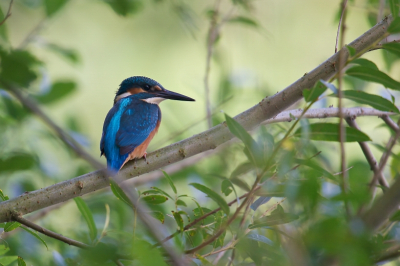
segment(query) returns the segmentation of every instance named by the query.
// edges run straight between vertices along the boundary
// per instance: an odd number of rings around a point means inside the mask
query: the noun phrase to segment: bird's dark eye
[[[150,85],[145,85],[145,90],[150,90],[151,86],[150,88]]]

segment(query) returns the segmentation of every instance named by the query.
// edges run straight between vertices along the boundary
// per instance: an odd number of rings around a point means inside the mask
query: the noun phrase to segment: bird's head
[[[115,97],[114,103],[125,97],[135,94],[141,93],[145,93],[146,95],[151,96],[143,100],[149,103],[157,104],[166,99],[178,100],[183,101],[196,101],[189,97],[185,96],[181,94],[166,90],[163,86],[154,80],[146,77],[140,76],[134,76],[124,80],[120,85]]]

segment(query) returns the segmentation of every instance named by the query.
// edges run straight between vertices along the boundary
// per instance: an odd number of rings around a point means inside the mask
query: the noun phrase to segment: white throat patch
[[[167,99],[160,97],[155,97],[153,98],[143,99],[141,100],[151,104],[157,104],[157,105],[161,102]]]
[[[129,96],[132,95],[131,93],[127,92],[122,94],[121,94],[116,97],[115,102],[119,101],[121,99]]]

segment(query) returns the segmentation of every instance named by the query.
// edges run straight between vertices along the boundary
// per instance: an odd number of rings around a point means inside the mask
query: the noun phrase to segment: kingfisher
[[[104,122],[102,136],[100,146],[101,156],[104,155],[107,160],[107,167],[109,171],[117,172],[123,167],[125,163],[132,159],[146,157],[146,150],[149,144],[158,130],[161,122],[161,111],[158,105],[164,100],[168,99],[184,101],[196,101],[193,99],[181,94],[166,90],[161,84],[152,79],[141,76],[133,76],[122,81],[116,93],[113,106],[109,111]]]

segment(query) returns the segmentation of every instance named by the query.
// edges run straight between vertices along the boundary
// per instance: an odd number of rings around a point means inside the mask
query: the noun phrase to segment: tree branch
[[[9,6],[7,13],[4,18],[0,23],[0,26],[4,24],[7,19],[11,16],[11,11],[13,3],[14,0],[11,0]]]
[[[13,220],[18,222],[28,227],[33,229],[38,232],[68,244],[68,245],[72,245],[84,249],[91,248],[91,246],[72,239],[66,237],[44,228],[22,217],[17,214],[13,214],[12,219]]]
[[[27,193],[10,200],[0,203],[0,222],[11,221],[12,211],[16,211],[22,215],[82,195],[89,193],[108,186],[107,177],[103,171],[99,170],[42,189]],[[144,160],[130,161],[120,172],[120,176],[124,179],[131,178],[149,172],[208,150],[213,149],[233,138],[225,122],[206,131],[151,153],[147,157],[147,164]],[[246,129],[251,130],[258,126],[264,121],[277,115],[280,111],[285,109],[302,99],[302,91],[307,88],[311,88],[320,79],[326,80],[336,74],[337,70],[335,66],[338,62],[338,52],[320,65],[282,91],[270,97],[265,98],[258,104],[238,115],[234,118]],[[350,44],[359,54],[384,36],[389,25],[389,19],[386,18],[354,41]],[[348,53],[345,47],[343,51],[344,58],[348,58]]]

